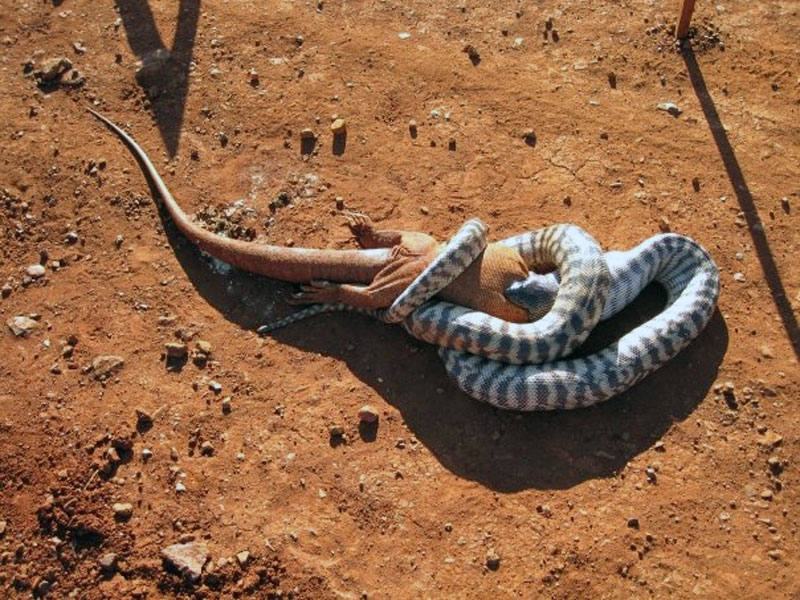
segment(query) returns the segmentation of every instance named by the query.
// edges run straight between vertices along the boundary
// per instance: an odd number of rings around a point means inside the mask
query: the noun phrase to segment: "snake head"
[[[559,288],[559,281],[554,273],[543,274],[531,273],[526,280],[516,282],[507,287],[504,294],[508,300],[528,311],[532,321],[542,318],[552,307]]]

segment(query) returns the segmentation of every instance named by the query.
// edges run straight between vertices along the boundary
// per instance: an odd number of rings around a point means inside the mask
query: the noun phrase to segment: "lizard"
[[[89,112],[110,129],[129,148],[158,193],[170,217],[181,232],[195,245],[210,255],[240,269],[282,281],[301,284],[300,291],[289,300],[294,304],[341,303],[357,308],[376,309],[388,307],[440,253],[443,245],[426,233],[395,230],[381,230],[365,215],[358,213],[345,214],[347,224],[362,249],[355,250],[317,249],[282,246],[232,239],[209,231],[192,221],[174,198],[147,154],[131,136],[100,113],[88,108]],[[523,323],[530,320],[529,311],[505,297],[508,286],[527,280],[531,272],[517,250],[503,245],[490,243],[482,253],[453,281],[437,294],[438,298],[512,322]]]

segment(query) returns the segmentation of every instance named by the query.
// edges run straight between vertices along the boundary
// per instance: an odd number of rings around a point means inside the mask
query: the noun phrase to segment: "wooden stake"
[[[683,0],[679,22],[677,27],[676,36],[679,39],[683,39],[687,36],[695,4],[695,0]]]

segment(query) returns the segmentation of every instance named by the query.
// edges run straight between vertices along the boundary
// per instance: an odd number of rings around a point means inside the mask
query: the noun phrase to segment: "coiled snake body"
[[[337,304],[313,306],[258,330],[262,333],[315,314],[336,310],[356,310],[392,323],[400,322],[414,337],[436,344],[448,372],[462,390],[477,399],[505,409],[525,411],[567,409],[589,406],[619,394],[671,359],[702,331],[713,313],[719,291],[719,273],[709,254],[692,239],[675,234],[655,235],[630,251],[602,253],[596,242],[580,228],[570,225],[556,225],[498,242],[516,249],[530,268],[539,272],[556,268],[556,274],[532,275],[529,281],[511,287],[506,295],[539,316],[551,305],[550,311],[534,323],[514,324],[460,306],[430,299],[455,278],[486,245],[484,224],[471,219],[448,244],[442,253],[387,310],[368,311]],[[650,281],[658,281],[667,291],[667,308],[653,318],[621,337],[616,343],[589,357],[561,360],[584,341],[598,321],[612,317],[633,300]]]

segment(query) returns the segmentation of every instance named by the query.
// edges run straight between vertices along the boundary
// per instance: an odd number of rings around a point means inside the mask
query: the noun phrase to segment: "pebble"
[[[2,298],[7,298],[11,294],[13,290],[11,286],[8,284],[4,284],[0,290],[0,296],[2,296]]]
[[[101,556],[99,560],[99,564],[101,568],[104,572],[110,573],[116,570],[117,563],[118,559],[118,555],[115,553],[106,553]]]
[[[770,469],[774,474],[780,474],[783,470],[784,466],[780,458],[774,456],[769,458],[767,462]]]
[[[161,553],[166,563],[178,570],[189,582],[196,583],[200,578],[202,573],[202,569],[208,557],[208,550],[206,545],[201,542],[190,542],[188,543],[171,545],[163,549]]]
[[[338,118],[333,121],[330,126],[332,132],[336,135],[343,135],[346,131],[346,124],[344,119]]]
[[[479,51],[472,44],[468,44],[464,46],[463,50],[468,56],[471,62],[476,66],[481,61],[481,57]]]
[[[774,549],[769,551],[768,550],[767,555],[773,560],[778,560],[782,559],[785,555],[785,552],[779,549]]]
[[[249,562],[250,558],[250,553],[247,551],[242,551],[236,554],[236,558],[239,564],[242,568],[246,567]]]
[[[152,424],[153,420],[152,415],[148,412],[141,408],[136,408],[135,412],[137,420],[137,425],[142,426],[148,426]]]
[[[206,441],[201,444],[200,449],[202,455],[209,456],[213,455],[215,451],[213,444],[210,441]]]
[[[656,471],[652,468],[647,468],[645,472],[647,478],[649,482],[654,483],[656,483],[657,480],[657,476]]]
[[[627,520],[627,527],[635,529],[639,529],[640,525],[638,518],[632,517]]]
[[[114,244],[117,249],[119,249],[122,245],[124,239],[122,235],[118,235],[115,237]]]
[[[344,428],[339,425],[331,425],[328,429],[331,438],[335,438],[340,437],[344,435]]]
[[[764,358],[774,358],[775,354],[771,347],[767,345],[763,345],[760,350],[761,353]]]
[[[663,233],[667,233],[670,232],[670,223],[667,217],[666,217],[662,215],[659,219],[659,228]]]
[[[34,264],[26,267],[26,274],[33,279],[38,279],[42,277],[46,274],[46,270],[44,266],[40,264]]]
[[[744,274],[740,272],[736,272],[733,276],[733,279],[738,282],[745,282],[746,278]]]
[[[39,327],[38,323],[34,320],[26,316],[20,315],[8,319],[7,325],[13,334],[17,337],[27,337],[35,330]]]
[[[186,488],[184,484],[181,482],[177,482],[175,486],[175,489],[176,493],[182,493],[186,492]]]
[[[215,380],[213,380],[209,382],[208,386],[210,390],[216,394],[220,393],[223,389],[221,384]]]
[[[532,128],[528,128],[522,132],[522,137],[525,143],[531,146],[535,146],[536,142],[536,136],[535,132]]]
[[[499,569],[500,565],[501,558],[497,552],[491,547],[487,552],[486,557],[486,565],[488,569],[495,571]]]
[[[408,122],[409,131],[412,137],[416,137],[418,129],[418,124],[416,120],[412,119]]]
[[[312,129],[309,128],[305,128],[300,131],[300,137],[302,140],[309,139],[315,139],[316,135]]]
[[[789,198],[787,197],[782,197],[781,199],[781,203],[782,209],[787,213],[791,212],[790,211],[790,205]]]
[[[378,421],[379,415],[376,409],[368,404],[361,407],[358,412],[358,416],[361,421],[367,423],[373,423]]]
[[[210,342],[203,340],[198,340],[195,345],[196,349],[198,352],[207,356],[212,353],[212,346]]]
[[[760,494],[760,496],[763,500],[770,501],[773,499],[773,493],[772,491],[768,489],[764,489]]]
[[[683,111],[675,104],[671,102],[662,102],[657,105],[658,110],[664,111],[677,118]]]
[[[122,520],[128,520],[132,515],[133,509],[133,505],[129,503],[116,503],[111,506],[116,518]]]
[[[72,245],[77,243],[79,241],[79,237],[76,231],[69,231],[65,237],[64,242],[66,244]]]
[[[179,455],[177,450],[175,447],[171,447],[170,450],[170,456],[171,460],[176,461],[179,459]]]
[[[231,412],[232,408],[231,401],[231,396],[227,396],[222,400],[221,404],[221,408],[224,414],[228,414]]]
[[[91,365],[94,378],[98,380],[106,380],[120,371],[124,366],[124,360],[122,357],[113,355],[101,355],[94,358]]]
[[[34,74],[37,80],[41,83],[52,83],[67,71],[72,68],[72,63],[67,57],[55,57],[43,61],[38,69]]]
[[[153,453],[150,449],[146,448],[144,448],[141,452],[141,457],[144,462],[146,462],[153,457]]]

